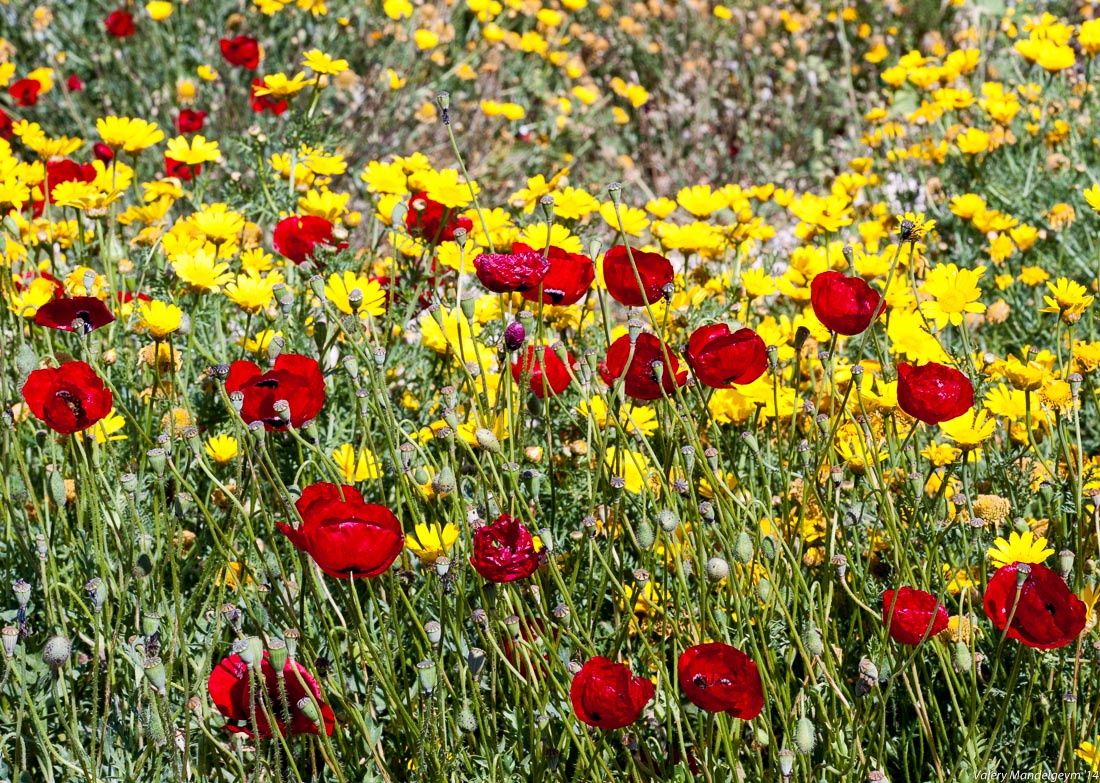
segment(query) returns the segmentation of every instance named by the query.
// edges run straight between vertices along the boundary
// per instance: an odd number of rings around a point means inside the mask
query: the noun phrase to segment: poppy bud
[[[101,611],[107,597],[107,587],[104,581],[97,577],[88,581],[85,586],[85,591],[88,595],[93,611],[98,614]]]
[[[643,550],[648,550],[655,544],[655,532],[652,526],[646,521],[641,521],[638,526],[636,532],[638,544]]]
[[[64,477],[56,467],[50,472],[49,477],[48,487],[51,498],[58,507],[65,507],[67,500],[67,496]]]
[[[659,525],[664,532],[671,534],[679,527],[680,521],[678,517],[669,509],[664,509],[657,513],[657,520]]]
[[[766,579],[762,579],[757,583],[755,591],[757,597],[762,603],[766,604],[770,603],[773,592],[771,582]]]
[[[955,667],[960,673],[968,673],[972,667],[973,659],[970,650],[965,642],[960,641],[955,643],[954,647],[953,656]]]
[[[812,752],[816,741],[814,724],[808,717],[802,717],[796,724],[794,736],[794,743],[797,750],[804,754],[808,754]]]
[[[56,671],[66,664],[71,656],[72,648],[71,642],[66,636],[57,635],[52,637],[47,641],[43,651],[43,660],[50,668]]]
[[[814,626],[809,626],[805,631],[803,635],[803,642],[807,651],[811,656],[818,657],[822,655],[824,651],[823,635],[821,629]]]
[[[477,730],[478,726],[476,717],[473,712],[469,707],[464,706],[458,713],[456,717],[456,723],[460,730],[468,733],[472,733]]]
[[[746,532],[742,531],[738,536],[734,546],[734,555],[736,560],[742,564],[748,564],[753,560],[754,554],[754,543],[752,537]]]
[[[764,536],[761,541],[761,551],[765,558],[769,560],[774,560],[777,546],[775,540],[770,536]]]
[[[1075,553],[1068,550],[1063,550],[1058,553],[1058,560],[1059,572],[1063,579],[1068,579],[1073,569],[1075,558]]]

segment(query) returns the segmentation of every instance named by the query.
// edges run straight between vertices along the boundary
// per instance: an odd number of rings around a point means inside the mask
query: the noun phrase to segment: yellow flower
[[[218,162],[221,158],[217,141],[208,141],[202,134],[197,134],[189,140],[183,136],[179,136],[169,141],[166,152],[167,157],[187,165],[198,165],[208,162]]]
[[[306,53],[303,59],[302,64],[319,74],[335,75],[344,72],[348,70],[348,62],[343,59],[334,60],[331,56],[323,52],[319,49],[313,49]]]
[[[139,328],[146,330],[156,339],[162,338],[177,330],[181,325],[183,314],[182,310],[173,304],[166,303],[160,300],[153,300],[142,303],[139,308]]]
[[[238,274],[235,281],[228,282],[225,289],[225,296],[247,312],[256,313],[265,308],[273,299],[273,288],[276,282],[282,282],[281,275],[271,274],[262,277],[258,271],[250,270],[243,274]]]
[[[239,452],[238,441],[232,436],[224,434],[220,434],[210,438],[206,441],[205,448],[206,453],[219,465],[224,465],[236,457]]]
[[[697,185],[681,189],[677,194],[676,200],[679,205],[696,217],[705,218],[727,205],[726,199],[719,193],[712,192],[710,185]]]
[[[266,351],[272,340],[276,337],[282,337],[282,332],[270,329],[264,329],[259,332],[253,337],[242,336],[238,342],[245,350],[254,353],[262,353]]]
[[[417,29],[414,34],[414,42],[418,49],[423,50],[428,50],[437,46],[439,42],[439,36],[431,31],[424,29]]]
[[[1076,323],[1094,300],[1094,296],[1087,294],[1087,289],[1078,283],[1061,276],[1053,283],[1046,283],[1052,295],[1043,297],[1047,307],[1042,308],[1040,312],[1049,313],[1057,313],[1065,323],[1070,324]]]
[[[1100,747],[1096,744],[1100,742],[1100,738],[1098,738],[1097,743],[1086,741],[1082,742],[1075,751],[1075,755],[1085,761],[1088,765],[1090,770],[1094,772],[1100,770]]]
[[[215,292],[232,279],[228,262],[218,262],[216,247],[209,243],[193,252],[179,252],[171,263],[176,276],[192,290],[203,293]]]
[[[146,9],[150,16],[153,20],[159,22],[171,16],[173,9],[172,3],[164,0],[153,0],[145,5]]]
[[[439,557],[447,554],[458,540],[460,531],[457,525],[449,523],[442,527],[436,523],[428,524],[419,522],[415,527],[414,532],[406,535],[405,541],[406,547],[416,555],[424,563],[429,565],[434,564]]]
[[[933,300],[921,303],[921,310],[927,318],[934,320],[937,328],[942,329],[950,323],[957,326],[962,324],[965,313],[983,313],[987,307],[979,301],[982,293],[977,283],[986,269],[983,265],[974,269],[960,269],[954,264],[941,264],[930,272],[920,290],[932,296]]]
[[[1022,362],[1016,357],[1012,355],[1004,365],[1004,373],[1013,388],[1020,391],[1033,391],[1039,388],[1047,376],[1047,369],[1035,361]]]
[[[347,315],[356,312],[377,317],[385,313],[386,292],[378,282],[346,270],[342,276],[336,273],[330,275],[325,285],[325,295],[339,310]],[[357,290],[362,294],[362,302],[357,311],[353,311],[349,299],[350,293]]]
[[[613,477],[618,477],[623,480],[626,491],[636,494],[640,494],[644,492],[657,493],[660,489],[660,479],[655,469],[652,468],[648,458],[645,454],[635,451],[611,446],[606,449],[604,463]]]
[[[203,64],[197,67],[196,72],[201,79],[205,81],[214,81],[218,79],[218,73],[211,66]]]
[[[996,425],[995,419],[988,417],[987,411],[972,409],[959,417],[940,423],[939,427],[944,434],[951,439],[958,448],[965,450],[974,449],[992,435]]]
[[[646,215],[644,210],[621,204],[618,208],[618,217],[616,213],[616,206],[611,200],[600,205],[599,214],[607,224],[615,231],[620,231],[619,218],[622,222],[622,231],[629,236],[639,236],[648,227],[650,222]]]
[[[133,153],[138,152],[162,141],[165,137],[163,132],[159,130],[156,124],[140,119],[122,118],[115,116],[96,119],[96,126],[103,142],[114,149]]]
[[[905,212],[903,215],[898,215],[896,219],[899,225],[899,234],[907,230],[908,234],[901,237],[903,241],[911,241],[915,242],[923,238],[925,234],[932,231],[935,227],[937,221],[931,220],[925,220],[924,213]]]
[[[956,143],[961,152],[967,155],[975,155],[983,153],[989,149],[991,140],[990,134],[978,128],[970,128],[956,138]]]
[[[1089,188],[1084,190],[1083,194],[1087,202],[1092,209],[1100,214],[1100,184],[1094,184]]]
[[[357,461],[353,445],[344,444],[331,453],[344,478],[348,482],[358,482],[366,480],[375,480],[382,477],[381,464],[377,457],[367,448],[363,448],[360,452]]]
[[[1010,535],[1008,540],[998,537],[987,553],[993,565],[998,568],[1017,563],[1039,564],[1044,562],[1055,551],[1047,546],[1047,540],[1043,537],[1037,537],[1030,531],[1026,531],[1022,534],[1014,531]]]
[[[125,419],[117,413],[116,409],[112,407],[107,416],[96,424],[93,430],[96,441],[101,444],[111,441],[127,440],[127,435],[121,431],[125,425]]]
[[[254,91],[256,96],[270,96],[280,99],[295,95],[306,87],[316,83],[316,79],[306,79],[305,74],[300,72],[291,77],[280,72],[273,74],[269,74],[264,77],[262,86],[257,86]]]

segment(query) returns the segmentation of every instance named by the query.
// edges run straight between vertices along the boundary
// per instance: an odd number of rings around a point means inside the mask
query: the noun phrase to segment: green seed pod
[[[159,693],[164,693],[166,686],[166,671],[164,666],[160,657],[151,657],[146,659],[143,664],[144,676],[149,683],[153,690]]]
[[[972,655],[966,643],[960,641],[955,643],[954,648],[954,661],[956,669],[962,673],[968,673],[971,669],[973,660]]]
[[[429,695],[434,691],[437,680],[437,673],[434,661],[428,660],[423,660],[416,664],[420,685],[425,694]]]
[[[276,677],[280,678],[284,676],[284,671],[288,658],[288,651],[286,642],[278,638],[273,638],[268,642],[269,658],[271,666],[275,673]]]
[[[59,669],[69,660],[72,650],[72,645],[70,640],[64,636],[58,635],[52,637],[47,641],[43,651],[43,660],[51,669],[55,670]]]
[[[414,481],[418,484],[423,485],[428,483],[431,479],[425,468],[422,465],[416,468],[413,474]]]
[[[754,734],[754,738],[756,743],[763,747],[767,747],[769,745],[770,741],[768,733],[764,727],[757,727]]]
[[[65,507],[67,500],[67,496],[64,478],[59,470],[54,469],[50,474],[48,487],[51,498],[58,507]]]
[[[776,553],[776,544],[774,539],[770,536],[765,536],[761,542],[761,550],[765,558],[769,560],[774,560]]]
[[[756,587],[756,594],[758,599],[765,604],[770,603],[773,593],[772,585],[768,579],[761,579]]]
[[[816,734],[813,722],[807,717],[802,717],[796,724],[794,735],[794,743],[797,750],[804,754],[808,754],[813,751],[816,741]]]
[[[821,656],[824,651],[824,646],[822,633],[821,629],[814,626],[809,626],[803,634],[803,642],[808,653],[815,657]]]
[[[705,568],[708,581],[716,583],[721,581],[729,576],[730,570],[728,562],[722,558],[718,557],[713,557],[708,560]]]
[[[752,538],[747,532],[741,532],[738,537],[734,547],[734,555],[736,560],[742,564],[747,564],[752,561],[755,553],[754,548],[754,543]]]
[[[479,446],[484,450],[494,454],[499,454],[501,451],[501,446],[499,440],[491,430],[484,428],[480,428],[475,433],[475,437]]]
[[[655,532],[652,526],[647,521],[642,521],[638,526],[636,532],[639,546],[644,550],[650,549],[655,544]]]
[[[434,492],[439,495],[446,495],[455,491],[457,483],[453,470],[449,466],[445,466],[431,479],[431,484]]]

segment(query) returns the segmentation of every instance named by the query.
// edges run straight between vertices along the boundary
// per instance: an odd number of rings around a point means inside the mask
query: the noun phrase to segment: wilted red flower
[[[445,206],[441,203],[429,198],[423,190],[410,195],[405,220],[406,228],[411,236],[424,241],[433,246],[442,242],[454,240],[454,231],[460,228],[468,232],[474,227],[471,218],[458,216],[454,209]]]
[[[172,158],[165,154],[164,158],[165,164],[165,173],[167,177],[173,177],[177,178],[182,182],[188,182],[192,180],[201,173],[202,164],[187,164]]]
[[[539,566],[539,557],[534,547],[533,538],[525,526],[516,518],[505,514],[497,518],[493,523],[482,526],[473,531],[474,554],[470,559],[471,566],[486,580],[498,583],[509,582],[531,576]]]
[[[68,90],[73,92],[82,91],[84,88],[84,84],[77,74],[71,74],[66,81],[66,86]]]
[[[102,142],[98,142],[93,145],[93,154],[96,159],[104,163],[108,163],[114,158],[114,152],[109,146]]]
[[[296,548],[309,554],[325,573],[336,578],[371,578],[385,572],[399,555],[404,545],[404,535],[399,521],[390,509],[381,505],[365,503],[360,493],[353,486],[318,483],[306,487],[295,505],[304,522],[296,529],[282,522],[277,525]]]
[[[206,114],[204,111],[191,109],[182,109],[178,115],[176,125],[180,133],[193,133],[202,130]]]
[[[281,677],[286,693],[286,707],[289,711],[289,725],[285,720],[286,715],[275,670],[271,663],[269,655],[265,650],[260,667],[263,678],[262,687],[257,684],[255,710],[251,703],[250,668],[237,653],[226,657],[214,668],[208,680],[208,691],[215,706],[227,721],[224,728],[228,731],[253,736],[252,717],[255,713],[257,729],[261,738],[268,738],[274,735],[262,699],[266,702],[275,716],[280,734],[319,734],[319,727],[299,705],[306,705],[311,695],[320,705],[320,714],[326,734],[331,735],[335,724],[334,714],[330,706],[322,702],[318,683],[305,667],[298,663],[287,660]]]
[[[637,338],[631,359],[630,335],[623,335],[610,346],[605,362],[599,366],[600,377],[612,388],[619,378],[625,376],[625,394],[633,399],[645,401],[659,399],[666,395],[674,394],[676,387],[684,385],[687,378],[687,368],[682,366],[675,354],[657,337],[648,333],[640,333]],[[658,362],[663,364],[659,381],[656,375]],[[631,364],[627,368],[628,358]]]
[[[68,361],[55,368],[45,368],[32,371],[22,389],[22,396],[35,416],[57,433],[70,434],[87,429],[106,417],[112,406],[112,392],[106,388],[103,381],[88,364],[82,361]]]
[[[1010,619],[1006,635],[1030,647],[1047,650],[1063,647],[1076,640],[1085,627],[1087,612],[1084,602],[1069,589],[1064,581],[1056,572],[1040,564],[1032,564],[1021,588],[1017,588],[1024,564],[1015,563],[998,569],[990,579],[985,592],[983,601],[985,612],[998,630],[1004,630]]]
[[[878,312],[882,299],[881,295],[860,277],[849,277],[837,271],[827,271],[816,276],[811,283],[811,305],[816,316],[826,328],[841,335],[849,336],[858,335],[867,329]]]
[[[732,385],[747,384],[759,378],[767,367],[767,356],[766,347],[761,337],[753,329],[743,328],[731,333],[727,324],[715,324],[698,328],[691,335],[686,353],[687,362],[701,383],[714,388],[727,388]]]
[[[289,104],[287,100],[276,99],[268,95],[257,95],[255,90],[259,87],[263,87],[264,83],[262,79],[253,79],[250,94],[250,101],[252,109],[255,113],[262,113],[267,111],[276,116],[279,116],[288,110]]]
[[[956,418],[966,413],[973,406],[973,388],[967,376],[958,370],[933,362],[916,367],[903,363],[898,365],[898,380],[897,395],[899,407],[908,415],[930,425]]]
[[[333,224],[324,218],[311,215],[290,216],[279,221],[275,228],[273,236],[273,245],[277,251],[298,265],[303,263],[308,259],[318,263],[312,256],[318,246],[323,245],[332,247],[338,250],[348,248],[347,242],[336,243],[333,238]]]
[[[691,702],[702,709],[712,712],[724,712],[734,717],[750,720],[759,715],[762,710],[764,702],[761,680],[756,663],[746,654],[734,646],[717,642],[694,645],[683,652],[678,661],[678,677],[681,690]]]
[[[655,686],[648,678],[633,676],[628,665],[614,662],[602,656],[595,656],[586,662],[575,676],[570,687],[570,697],[576,716],[586,724],[606,730],[622,728],[636,722],[646,704],[655,696]]]
[[[14,82],[8,87],[8,91],[12,96],[16,106],[25,107],[30,107],[36,105],[38,95],[41,89],[41,83],[34,79],[24,78]]]
[[[52,191],[61,183],[72,181],[90,183],[96,179],[97,173],[93,164],[79,164],[69,159],[47,161],[45,165],[45,179],[44,188],[51,203],[56,203]]]
[[[560,395],[569,385],[571,381],[569,370],[553,349],[545,346],[540,348],[541,356],[537,355],[535,346],[528,346],[524,354],[512,362],[511,369],[513,378],[517,384],[521,382],[521,378],[525,373],[529,378],[529,384],[532,391],[541,401],[547,393],[547,387],[556,395]],[[575,365],[575,359],[566,353],[570,368]]]
[[[82,331],[86,334],[115,320],[114,316],[104,302],[95,297],[81,296],[83,297],[57,298],[44,304],[37,309],[34,321],[40,325],[66,331],[74,331],[73,323],[78,321],[83,322]]]
[[[220,39],[219,44],[224,59],[230,64],[237,67],[253,70],[258,67],[260,55],[260,48],[256,39],[246,35],[239,35],[231,39]]]
[[[225,382],[227,392],[241,391],[245,396],[240,416],[247,423],[262,421],[268,430],[285,428],[286,424],[273,409],[274,403],[280,400],[288,401],[292,426],[297,427],[312,419],[320,412],[325,400],[325,383],[317,361],[310,357],[294,354],[281,354],[276,360],[273,369],[265,373],[253,362],[240,360],[233,363]]]
[[[949,617],[947,610],[932,594],[905,586],[897,590],[886,590],[883,596],[882,616],[890,637],[899,643],[914,646],[939,633],[948,627]]]
[[[637,307],[653,304],[665,297],[671,297],[673,290],[674,270],[669,260],[660,254],[633,249],[628,250],[626,246],[616,244],[606,252],[603,262],[603,278],[608,291],[615,300],[627,306]]]
[[[552,245],[545,254],[550,263],[550,269],[542,280],[542,303],[550,305],[561,306],[575,304],[585,297],[595,277],[595,267],[590,257],[581,254],[571,253]],[[512,244],[512,253],[522,253],[535,252],[534,248],[518,242]],[[539,301],[538,287],[523,292],[523,298],[534,303]]]
[[[502,254],[495,253],[479,255],[473,260],[478,279],[489,290],[498,293],[523,292],[536,289],[545,277],[550,268],[550,261],[539,252],[525,252]]]
[[[124,38],[129,37],[135,34],[135,27],[133,17],[126,9],[120,9],[110,13],[103,22],[108,33],[113,36],[119,38]]]

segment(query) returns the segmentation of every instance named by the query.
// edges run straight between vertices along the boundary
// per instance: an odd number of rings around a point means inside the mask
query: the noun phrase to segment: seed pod
[[[796,724],[794,735],[794,743],[797,750],[804,754],[808,754],[812,752],[816,741],[816,734],[813,722],[807,717],[802,717]]]
[[[457,484],[453,469],[449,466],[444,466],[431,480],[432,489],[438,495],[446,495],[455,491]]]
[[[739,534],[734,547],[734,555],[736,560],[742,564],[748,564],[753,560],[754,554],[754,543],[752,537],[744,531]]]
[[[55,671],[59,669],[69,660],[72,650],[72,645],[70,640],[64,636],[58,635],[52,637],[47,641],[43,651],[43,660],[49,667]]]
[[[491,430],[484,428],[479,428],[475,433],[476,440],[479,446],[484,450],[494,454],[499,454],[501,451],[501,446],[499,440]]]
[[[65,507],[67,500],[67,496],[64,478],[59,470],[55,469],[49,473],[49,480],[48,487],[51,498],[58,507]]]
[[[972,655],[966,643],[959,641],[954,646],[954,663],[957,670],[962,673],[968,673],[972,666],[973,660]]]
[[[288,658],[288,653],[287,644],[283,639],[273,638],[268,641],[269,660],[277,678],[282,678],[284,675],[284,671]]]
[[[416,664],[420,686],[426,695],[431,695],[435,688],[437,680],[436,664],[432,660],[423,660]]]
[[[718,557],[713,557],[708,560],[706,564],[706,576],[709,581],[716,583],[721,581],[729,576],[730,570],[728,562],[722,558]]]
[[[775,540],[770,536],[765,536],[761,542],[761,550],[765,558],[773,561],[777,553]]]
[[[761,579],[756,586],[756,594],[758,599],[765,604],[770,603],[773,593],[771,582],[766,579]]]

